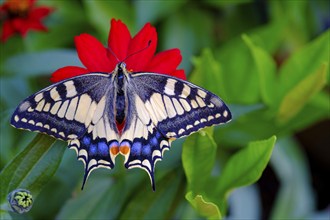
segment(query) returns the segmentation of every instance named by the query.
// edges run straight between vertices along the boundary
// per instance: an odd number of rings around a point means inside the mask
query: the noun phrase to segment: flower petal
[[[169,74],[171,76],[172,76],[185,80],[187,80],[185,73],[185,71],[181,69],[177,70],[176,70]]]
[[[28,22],[24,19],[18,18],[16,18],[12,20],[12,25],[16,32],[18,32],[21,36],[25,37],[28,31],[29,27]]]
[[[54,11],[54,9],[49,7],[38,7],[33,9],[32,9],[29,14],[29,18],[31,18],[35,19],[40,20],[45,17],[49,15],[50,13]]]
[[[2,42],[4,42],[11,36],[15,33],[15,30],[12,25],[10,21],[5,21],[3,24],[2,29],[1,36],[0,38]]]
[[[49,79],[53,82],[58,82],[63,80],[66,79],[76,76],[88,73],[90,72],[87,69],[75,66],[67,66],[62,68],[61,68],[52,73],[51,79]]]
[[[76,37],[75,38],[75,44],[77,49],[78,55],[81,61],[87,68],[90,72],[112,72],[115,67],[116,63],[111,63],[107,56],[107,51],[104,47],[97,39],[90,35],[86,34],[82,34]]]
[[[47,27],[42,24],[40,20],[32,19],[30,19],[26,21],[26,24],[25,24],[28,29],[30,29],[42,31],[46,31],[48,30]]]
[[[180,50],[175,48],[176,49],[167,50],[159,53],[154,56],[145,68],[144,70],[146,71],[159,73],[168,74],[176,70],[182,59],[181,55]]]
[[[125,59],[127,57],[127,53],[130,41],[131,41],[131,36],[129,31],[126,25],[120,20],[116,21],[117,20],[113,19],[111,21],[111,26],[108,39],[108,46],[112,51],[117,58],[121,61]],[[109,59],[113,62],[118,62],[117,60],[110,51],[108,51],[108,55]]]
[[[153,56],[156,50],[157,42],[157,37],[156,28],[152,27],[150,23],[147,23],[138,33],[131,41],[129,46],[128,53],[129,58],[128,58],[126,62],[128,70],[132,70],[136,72],[140,71],[144,71],[145,66],[146,66]]]

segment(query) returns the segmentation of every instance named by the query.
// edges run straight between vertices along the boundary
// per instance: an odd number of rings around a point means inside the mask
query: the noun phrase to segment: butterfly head
[[[119,78],[123,78],[123,77],[128,75],[128,72],[126,68],[126,63],[124,62],[119,62],[116,66],[114,71],[113,72],[115,75],[116,76]]]
[[[126,63],[125,62],[121,62],[117,64],[117,68],[116,66],[118,72],[126,72]]]

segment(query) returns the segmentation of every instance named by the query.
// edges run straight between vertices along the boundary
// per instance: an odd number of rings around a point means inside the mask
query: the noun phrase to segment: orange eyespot
[[[119,147],[118,146],[114,146],[110,148],[110,153],[115,156],[119,153]]]
[[[120,146],[120,148],[119,149],[121,154],[125,155],[129,153],[130,151],[130,147],[125,145],[124,146]]]

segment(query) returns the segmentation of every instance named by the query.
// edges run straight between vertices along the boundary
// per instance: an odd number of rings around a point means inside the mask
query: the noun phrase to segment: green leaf
[[[320,11],[315,8],[313,3],[312,5],[310,1],[270,1],[268,5],[269,10],[268,12],[271,20],[276,21],[282,20],[286,22],[285,41],[290,44],[290,47],[298,47],[306,43],[307,39],[313,34],[310,34],[311,30],[311,26],[313,18],[313,13],[320,13]],[[312,10],[316,11],[310,14]],[[316,33],[314,31],[313,35]],[[321,22],[321,20],[317,22]]]
[[[73,197],[63,206],[61,210],[56,217],[58,219],[116,219],[120,213],[120,212],[125,201],[132,191],[132,187],[136,185],[132,183],[132,186],[125,184],[122,179],[118,179],[115,183],[113,178],[109,178],[109,170],[101,170],[104,172],[100,172],[98,169],[98,172],[93,173],[92,177],[89,179],[88,186],[85,187],[83,191],[77,188],[77,195]]]
[[[107,40],[108,35],[110,27],[110,21],[112,18],[121,19],[128,27],[131,32],[133,27],[134,21],[134,14],[131,12],[133,11],[131,5],[126,1],[93,1],[85,0],[83,1],[85,8],[86,6],[87,15],[90,21],[97,30],[98,30],[101,35],[103,40]]]
[[[230,6],[244,4],[250,3],[253,1],[251,0],[234,0],[236,1],[228,0],[223,0],[219,1],[211,0],[207,0],[203,2],[206,4],[210,4],[208,5],[214,6],[220,8],[225,8],[226,6]]]
[[[0,176],[0,181],[1,189],[0,198],[1,202],[4,202],[8,193],[14,190],[14,189],[21,188],[29,190],[32,194],[34,198],[38,195],[42,188],[50,179],[54,174],[58,167],[61,161],[65,148],[62,144],[58,144],[54,145],[56,139],[42,134],[38,134],[32,142],[20,153],[1,171]]]
[[[57,49],[55,50],[50,50],[42,52],[26,53],[14,56],[8,59],[5,63],[4,70],[12,74],[23,77],[34,76],[43,74],[45,75],[49,75],[56,70],[62,67],[67,66],[82,66],[82,65],[78,58],[77,54],[75,50],[61,49]]]
[[[43,22],[48,29],[48,32],[29,32],[24,40],[24,44],[25,48],[29,51],[35,51],[48,48],[60,48],[67,45],[73,45],[74,41],[74,37],[84,32],[89,32],[85,29],[90,27],[86,24],[87,22],[86,15],[81,4],[77,1],[60,1],[38,0],[38,5],[48,6],[55,10],[48,16],[43,19]],[[52,59],[47,62],[51,63]]]
[[[1,207],[0,209],[0,219],[7,220],[12,220],[13,219],[11,215],[10,215],[8,211],[3,211]]]
[[[260,99],[259,83],[257,70],[254,64],[254,60],[248,48],[241,38],[235,38],[225,44],[220,48],[216,52],[216,57],[220,64],[223,74],[222,80],[224,84],[224,87],[226,98],[229,102],[239,104],[253,104],[257,103]]]
[[[187,2],[187,0],[178,0],[174,1],[133,1],[135,12],[136,10],[136,15],[137,25],[141,27],[146,23],[148,22],[155,23],[157,22],[164,17],[172,15],[175,11]]]
[[[222,219],[220,211],[217,205],[211,202],[206,201],[204,197],[201,195],[199,195],[193,196],[193,191],[192,193],[191,191],[186,194],[186,198],[189,202],[199,214],[210,219]]]
[[[186,74],[190,72],[191,68],[191,57],[199,52],[203,48],[207,46],[212,46],[214,41],[213,34],[214,29],[212,27],[213,21],[209,14],[203,11],[196,8],[188,7],[184,7],[183,9],[174,14],[170,16],[166,19],[163,28],[159,32],[159,44],[162,45],[161,50],[165,50],[171,48],[179,48],[181,52],[182,56],[182,61],[178,69],[184,69],[186,72]]]
[[[220,65],[214,58],[210,49],[209,48],[205,48],[199,57],[194,57],[193,59],[194,69],[192,73],[189,78],[189,82],[190,81],[202,87],[207,89],[221,97],[225,100],[226,100],[226,91],[224,90],[225,86],[225,83],[223,79],[223,73],[221,69]]]
[[[323,64],[316,72],[307,76],[291,89],[284,97],[280,105],[277,117],[278,122],[282,124],[288,121],[296,115],[305,105],[308,101],[326,85],[327,75],[327,70],[328,64]]]
[[[182,161],[188,183],[188,188],[195,193],[200,193],[205,191],[207,186],[209,176],[214,165],[217,147],[212,137],[213,133],[213,128],[208,128],[197,133],[193,134],[186,139],[183,145],[182,156]]]
[[[247,33],[253,43],[252,50],[247,45],[241,37],[236,37],[231,39],[224,44],[223,44],[221,48],[215,50],[215,57],[220,63],[223,74],[223,80],[225,84],[226,97],[233,103],[248,104],[254,104],[260,101],[259,77],[260,71],[264,68],[268,70],[267,64],[273,65],[268,54],[273,54],[278,49],[284,34],[285,21],[276,21],[266,25],[247,32]],[[254,57],[252,51],[255,51],[256,56],[258,53],[267,63],[265,64],[255,58],[259,56]],[[268,68],[272,69],[273,67]]]
[[[285,28],[287,25],[287,21],[282,19],[280,20],[276,20],[272,21],[266,25],[261,26],[254,29],[252,31],[248,31],[247,34],[251,39],[254,43],[256,45],[264,50],[269,54],[275,54],[283,43],[283,39],[285,34]]]
[[[276,140],[276,136],[272,136],[272,137],[266,140],[250,142],[247,147],[241,150],[230,158],[224,167],[220,177],[218,180],[217,194],[222,195],[219,197],[226,197],[229,192],[235,188],[251,184],[259,179],[269,160]]]
[[[119,219],[173,219],[173,210],[174,212],[173,206],[179,199],[183,197],[183,189],[179,187],[183,179],[183,173],[174,171],[165,176],[161,179],[158,182],[156,191],[154,193],[149,187],[144,184],[139,186],[134,189],[133,194],[126,203],[125,209],[120,215]]]
[[[249,48],[254,60],[254,62],[256,66],[257,71],[259,80],[259,85],[261,97],[266,104],[268,105],[272,105],[274,101],[277,87],[278,84],[275,77],[276,67],[276,65],[271,56],[262,48],[254,44],[251,38],[244,34],[242,37],[244,41]]]
[[[280,70],[279,75],[279,81],[280,85],[279,98],[278,102],[280,103],[287,94],[290,91],[299,83],[303,80],[308,76],[317,72],[324,63],[329,63],[329,48],[330,44],[329,42],[330,34],[330,30],[321,35],[310,43],[305,46],[290,57],[283,65]],[[328,72],[328,69],[325,71]]]

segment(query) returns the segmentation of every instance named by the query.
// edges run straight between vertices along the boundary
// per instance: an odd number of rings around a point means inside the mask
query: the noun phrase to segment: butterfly
[[[76,151],[78,159],[84,163],[85,172],[82,189],[92,170],[102,167],[110,169],[114,168],[116,156],[120,154],[124,156],[124,163],[126,168],[142,168],[148,173],[153,190],[155,190],[154,170],[156,162],[162,159],[165,151],[169,149],[173,140],[189,135],[205,127],[225,123],[231,120],[231,112],[224,102],[216,95],[196,85],[184,80],[162,74],[146,72],[131,72],[127,70],[124,62],[119,62],[112,73],[91,73],[74,77],[51,85],[32,95],[20,103],[11,118],[11,123],[14,127],[43,133],[68,142],[68,147]]]

